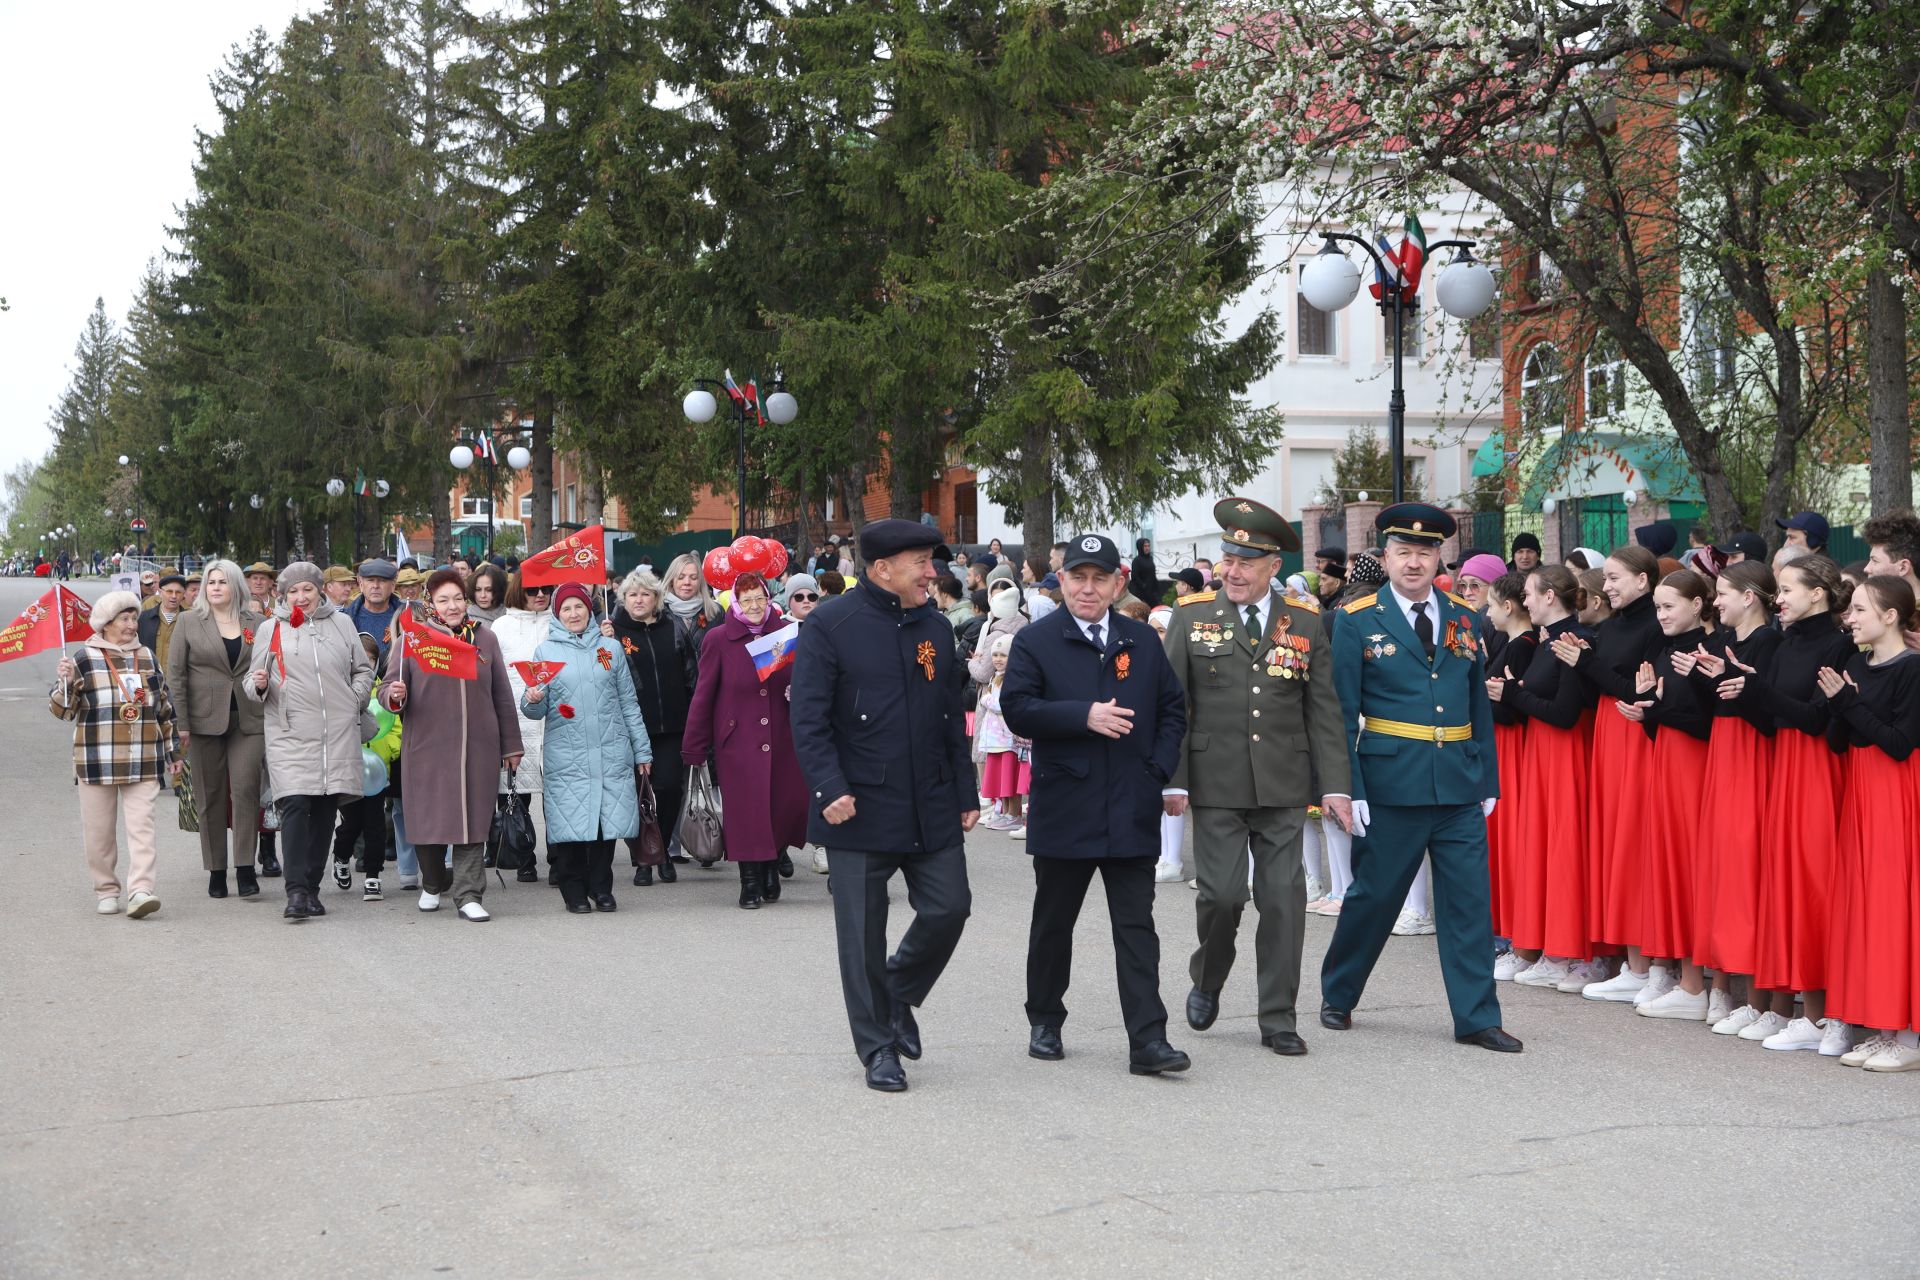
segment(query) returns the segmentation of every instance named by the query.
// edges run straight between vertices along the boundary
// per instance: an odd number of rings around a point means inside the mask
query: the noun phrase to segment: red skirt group
[[[1872,748],[1848,753],[1828,954],[1827,1009],[1829,1015],[1869,1029],[1920,1029],[1920,956],[1914,944],[1916,926],[1920,926],[1920,878],[1915,874],[1912,838],[1920,829],[1920,754],[1898,763]]]
[[[1504,758],[1501,763],[1503,794],[1513,797],[1509,843],[1502,865],[1503,883],[1497,927],[1519,950],[1539,950],[1552,957],[1586,959],[1589,955],[1587,920],[1589,732],[1585,721],[1571,729],[1562,729],[1538,720],[1526,724],[1512,791],[1505,789],[1510,766]],[[1507,804],[1495,807],[1496,819]]]

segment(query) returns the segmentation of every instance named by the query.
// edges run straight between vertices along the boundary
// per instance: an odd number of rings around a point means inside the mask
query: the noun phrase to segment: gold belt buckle
[[[1445,729],[1440,726],[1435,726],[1433,732],[1433,736],[1436,747],[1443,747],[1446,739]]]

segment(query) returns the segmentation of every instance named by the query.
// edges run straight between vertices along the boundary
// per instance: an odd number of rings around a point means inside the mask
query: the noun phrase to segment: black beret
[[[1655,523],[1637,527],[1634,532],[1635,541],[1657,557],[1669,555],[1675,547],[1677,540],[1677,534],[1671,524]]]

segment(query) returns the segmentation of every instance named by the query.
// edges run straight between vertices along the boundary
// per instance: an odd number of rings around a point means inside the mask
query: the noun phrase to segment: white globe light
[[[328,480],[325,486],[328,495],[336,498],[344,495],[346,488],[344,480],[336,477]]]
[[[1545,515],[1553,515],[1557,507],[1557,502],[1554,498],[1548,497],[1542,501],[1542,510]]]
[[[794,421],[798,412],[797,400],[790,393],[783,391],[776,391],[766,399],[766,411],[768,419],[777,425],[787,425]]]
[[[473,449],[465,444],[453,446],[448,455],[450,463],[457,469],[466,470],[472,466],[475,456]]]
[[[263,508],[263,500],[261,496],[257,494],[253,494],[250,498],[250,504],[252,508],[257,510]]]
[[[1638,503],[1639,496],[1634,489],[1628,489],[1623,492],[1623,501],[1626,506],[1630,508]]]
[[[1497,290],[1492,271],[1483,263],[1469,258],[1463,258],[1452,263],[1442,271],[1436,284],[1436,297],[1442,309],[1455,318],[1470,320],[1481,316],[1493,302]]]
[[[1327,249],[1314,256],[1302,271],[1299,287],[1313,306],[1322,311],[1331,312],[1341,310],[1352,302],[1359,290],[1360,274],[1354,263],[1343,254]]]
[[[129,455],[121,454],[118,458],[119,465],[128,465],[130,461]]]
[[[531,460],[531,455],[529,450],[523,446],[516,445],[509,449],[506,455],[507,466],[516,470],[523,470],[529,467]]]
[[[702,388],[696,388],[683,398],[683,413],[688,420],[695,423],[705,423],[711,421],[717,412],[717,402],[712,393]]]
[[[374,487],[374,493],[377,498],[385,498],[391,491],[389,483],[383,479],[375,480]]]
[[[1369,493],[1366,491],[1359,491],[1357,495],[1357,501],[1361,502],[1365,502],[1369,501]]]
[[[109,507],[104,509],[104,513],[107,518],[111,518],[115,513],[113,508]]]

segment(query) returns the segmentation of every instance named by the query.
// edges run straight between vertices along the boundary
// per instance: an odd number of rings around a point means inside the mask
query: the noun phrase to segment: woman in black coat
[[[680,749],[698,670],[698,644],[686,623],[662,606],[666,588],[660,579],[646,569],[635,569],[622,581],[617,606],[603,632],[618,640],[628,660],[637,697],[654,754],[651,782],[657,802],[662,833],[671,841],[677,824],[684,795],[685,771]],[[627,841],[636,865],[633,883],[638,887],[652,884],[654,868],[639,863],[639,840]],[[678,876],[670,858],[658,868],[661,882],[674,883]]]

